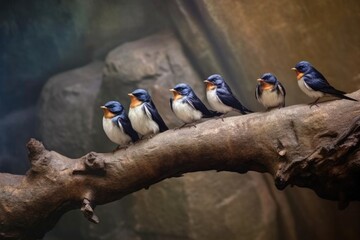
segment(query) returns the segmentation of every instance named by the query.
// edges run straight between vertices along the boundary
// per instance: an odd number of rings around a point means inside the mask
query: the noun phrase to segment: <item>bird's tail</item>
[[[209,118],[217,116],[220,116],[224,113],[216,112],[218,111],[209,110],[208,113],[204,114],[203,117],[205,118]]]
[[[355,99],[342,94],[333,94],[333,95],[342,99],[345,99],[353,101],[359,101]]]
[[[336,97],[343,99],[345,99],[353,101],[359,101],[357,100],[352,98],[345,95],[343,94],[347,94],[345,92],[335,89],[330,89],[325,93],[327,93]]]
[[[253,113],[253,111],[248,109],[244,106],[242,104],[241,108],[237,109],[239,110],[241,114],[245,115],[246,114]]]

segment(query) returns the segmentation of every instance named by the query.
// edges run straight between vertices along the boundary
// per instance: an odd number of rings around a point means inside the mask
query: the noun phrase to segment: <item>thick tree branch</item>
[[[4,173],[0,174],[0,236],[4,239],[38,239],[51,229],[65,212],[76,208],[80,209],[88,220],[96,223],[100,221],[93,211],[96,205],[105,204],[170,177],[177,177],[189,172],[212,170],[245,173],[249,171],[267,172],[273,175],[277,187],[282,190],[289,184],[313,189],[320,197],[339,201],[339,207],[343,208],[347,206],[349,201],[360,200],[360,103],[342,100],[323,103],[310,109],[308,105],[299,105],[263,113],[258,113],[221,119],[212,119],[191,128],[172,130],[159,134],[151,139],[141,141],[125,149],[112,153],[90,153],[79,159],[70,159],[55,152],[46,150],[40,142],[32,139],[28,144],[31,168],[24,177]],[[360,100],[360,90],[351,96]]]

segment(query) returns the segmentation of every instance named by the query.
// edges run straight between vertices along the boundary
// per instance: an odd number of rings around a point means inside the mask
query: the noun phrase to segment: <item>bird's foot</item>
[[[317,98],[315,101],[309,104],[310,110],[313,106],[320,107],[317,105],[317,101],[318,102],[320,98]]]
[[[191,123],[183,125],[183,127],[188,127],[189,128],[193,127],[196,128],[196,123]]]
[[[175,127],[173,130],[175,131],[182,128],[187,127],[192,128],[190,127],[195,127],[196,129],[196,124],[194,123],[184,123],[184,124],[178,127]]]
[[[148,134],[150,135],[145,135],[141,137],[141,140],[148,140],[154,137],[156,134]]]
[[[319,107],[318,104],[314,103],[312,103],[310,104],[309,105],[310,110],[313,106]]]
[[[281,109],[283,107],[281,106],[277,106],[273,107],[268,107],[266,108],[266,112],[278,109]]]
[[[226,114],[223,114],[219,116],[215,116],[215,118],[223,120],[221,121],[224,122],[224,119]]]
[[[130,145],[121,146],[119,145],[111,152],[114,153],[119,150],[123,149],[127,149],[129,146]]]

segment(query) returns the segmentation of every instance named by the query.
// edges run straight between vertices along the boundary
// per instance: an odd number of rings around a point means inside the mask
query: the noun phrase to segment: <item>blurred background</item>
[[[204,0],[189,1],[181,0],[166,1],[162,0],[32,0],[3,0],[0,4],[0,136],[0,171],[23,175],[29,167],[25,145],[31,136],[43,141],[46,147],[71,157],[79,157],[90,151],[109,151],[115,147],[104,135],[101,123],[102,115],[99,106],[111,99],[121,101],[127,108],[129,100],[126,94],[136,88],[149,89],[160,112],[171,128],[179,124],[168,106],[169,88],[180,82],[186,82],[193,86],[199,96],[204,97],[203,79],[214,73],[222,74],[242,102],[251,109],[263,111],[254,98],[255,80],[265,72],[273,72],[287,89],[287,105],[306,103],[312,101],[299,90],[294,73],[289,69],[301,60],[308,60],[321,71],[336,88],[349,92],[360,89],[360,2],[356,0],[296,0],[292,1]],[[258,240],[343,239],[360,239],[360,203],[354,202],[344,211],[338,211],[336,203],[318,198],[312,191],[293,187],[280,192],[274,188],[273,178],[265,174],[250,173],[243,175],[232,173],[201,172],[189,174],[182,178],[167,180],[118,201],[95,209],[102,222],[98,225],[90,224],[77,210],[66,214],[52,231],[46,235],[45,240],[76,239],[112,240],[121,239],[151,240],[162,239],[251,239]]]

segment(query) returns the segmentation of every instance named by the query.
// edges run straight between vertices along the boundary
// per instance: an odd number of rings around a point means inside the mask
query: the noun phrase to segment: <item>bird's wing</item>
[[[173,100],[174,102],[173,98],[170,98],[170,105],[172,112],[173,110]]]
[[[117,120],[117,122],[118,126],[122,125],[123,130],[126,134],[130,136],[133,142],[137,141],[139,138],[138,134],[137,133],[133,128],[131,123],[127,115],[121,115]]]
[[[227,83],[225,81],[224,84],[224,88],[231,94],[233,94],[231,89]]]
[[[143,104],[146,113],[149,118],[156,122],[159,126],[160,132],[162,132],[168,130],[168,128],[164,122],[162,118],[158,112],[155,106],[152,101],[148,102],[147,102]]]
[[[303,77],[304,82],[306,87],[308,87],[310,90],[319,91],[332,94],[330,93],[334,90],[335,90],[328,82],[326,79],[320,72],[313,68],[312,70],[306,73]],[[345,93],[341,91],[340,91],[337,92],[343,94]]]
[[[261,96],[263,91],[261,88],[260,84],[257,84],[255,91],[255,97],[258,101]]]
[[[284,87],[283,86],[280,82],[277,82],[277,88],[284,97],[286,96],[286,92]]]
[[[284,100],[282,104],[282,107],[285,107],[285,101],[286,91],[282,84],[279,82],[278,81],[276,87],[279,94],[279,91],[282,96],[283,94]]]
[[[251,113],[252,111],[243,106],[227,89],[221,88],[217,88],[216,92],[217,94],[217,96],[222,103],[235,109],[239,110],[242,114]]]
[[[192,95],[192,96],[187,97],[185,101],[193,108],[196,110],[200,111],[202,113],[203,117],[208,118],[210,117],[217,116],[221,115],[221,113],[217,113],[219,112],[209,110],[203,103],[196,95]]]
[[[322,74],[316,71],[313,72],[309,74],[304,75],[304,78],[305,86],[312,89],[316,91],[318,91],[335,96],[344,99],[346,99],[354,101],[358,101],[358,100],[345,96],[346,92],[338,90],[331,86],[323,76]]]

